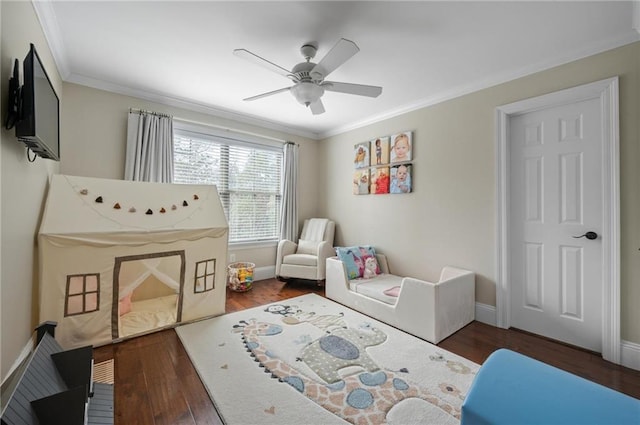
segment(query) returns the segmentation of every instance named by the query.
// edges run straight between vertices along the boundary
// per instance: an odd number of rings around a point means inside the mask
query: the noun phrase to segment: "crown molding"
[[[71,74],[66,81],[72,83],[93,88],[165,105],[201,113],[250,125],[316,140],[320,140],[320,135],[302,128],[294,127],[281,124],[258,117],[219,108],[210,105],[198,103],[190,100],[123,86],[77,74]]]
[[[71,72],[58,21],[51,1],[41,1],[31,0],[32,4],[42,28],[56,65],[63,81],[82,85],[111,92],[134,97],[158,103],[215,116],[220,118],[232,120],[247,124],[316,140],[320,140],[320,134],[301,128],[288,126],[257,117],[221,109],[189,100],[122,86],[105,81],[91,78]]]
[[[323,139],[334,136],[379,122],[383,120],[390,119],[407,113],[431,106],[491,87],[562,65],[635,42],[640,41],[640,33],[630,32],[622,37],[618,37],[598,42],[579,50],[574,51],[571,55],[558,56],[546,61],[524,67],[519,70],[497,74],[487,79],[479,80],[464,86],[460,86],[439,95],[420,100],[357,122],[342,126],[320,134],[320,138]],[[638,5],[636,10],[640,9],[640,0],[633,2]],[[639,15],[635,17],[640,19]]]
[[[63,81],[66,81],[70,74],[70,70],[65,48],[62,39],[60,28],[51,1],[40,1],[32,0],[32,4],[41,26],[50,49],[59,73]]]

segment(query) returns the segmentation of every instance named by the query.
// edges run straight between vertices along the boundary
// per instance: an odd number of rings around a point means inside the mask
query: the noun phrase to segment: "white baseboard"
[[[264,280],[272,278],[276,277],[275,276],[275,264],[274,266],[270,266],[256,267],[254,270],[254,281]]]
[[[475,320],[495,327],[497,324],[497,320],[496,307],[494,306],[484,304],[476,302],[475,305]]]
[[[621,355],[620,364],[631,369],[640,370],[640,344],[623,340],[621,343]],[[496,307],[476,302],[475,307],[475,320],[493,326],[497,325]]]
[[[621,365],[636,370],[640,370],[640,344],[622,340],[621,343]]]

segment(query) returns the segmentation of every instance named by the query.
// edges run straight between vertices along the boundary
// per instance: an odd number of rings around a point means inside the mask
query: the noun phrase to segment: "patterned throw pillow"
[[[381,272],[375,256],[375,249],[371,246],[353,246],[349,247],[337,247],[336,250],[337,255],[341,261],[345,264],[349,280],[360,278],[362,278],[365,272],[365,266],[367,258],[373,258],[375,261],[375,275],[380,274]]]

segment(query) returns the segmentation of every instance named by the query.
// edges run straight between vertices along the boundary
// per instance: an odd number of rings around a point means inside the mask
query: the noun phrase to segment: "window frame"
[[[278,184],[278,193],[276,194],[278,209],[275,213],[279,218],[283,196],[283,181],[284,155],[283,148],[285,141],[255,134],[200,124],[174,118],[174,134],[190,137],[196,137],[223,146],[235,146],[247,148],[254,148],[277,153],[281,156],[280,177]],[[270,238],[233,241],[229,240],[228,245],[237,249],[246,249],[278,246],[281,223],[278,219],[274,236]],[[225,200],[225,196],[230,197],[230,192],[228,188],[217,188],[223,207],[231,204],[230,199]],[[226,181],[229,182],[229,169],[226,167]],[[229,212],[225,208],[225,213],[229,222]]]
[[[207,259],[195,262],[194,273],[194,294],[203,294],[211,291],[215,289],[216,267],[216,258]],[[203,278],[203,290],[198,290],[197,284],[198,278]],[[207,277],[212,275],[212,287],[207,289]],[[204,263],[203,275],[198,275],[199,266]],[[209,263],[213,263],[210,271],[209,269]]]
[[[85,273],[83,274],[77,274],[67,275],[66,283],[64,311],[64,317],[69,317],[92,313],[96,312],[100,310],[100,273]],[[69,313],[69,302],[71,297],[82,297],[82,311],[71,313]],[[82,278],[82,290],[83,291],[71,294],[70,292],[71,284],[73,278]],[[87,310],[87,295],[94,294],[96,295],[96,308],[92,310]],[[95,277],[96,281],[96,289],[91,291],[87,291],[87,277]]]

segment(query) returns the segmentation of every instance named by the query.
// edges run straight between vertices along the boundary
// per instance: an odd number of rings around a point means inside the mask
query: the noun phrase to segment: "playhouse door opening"
[[[114,297],[112,334],[114,339],[143,334],[155,330],[171,326],[181,321],[184,274],[185,267],[183,250],[137,256],[119,257],[115,259],[114,276]]]

